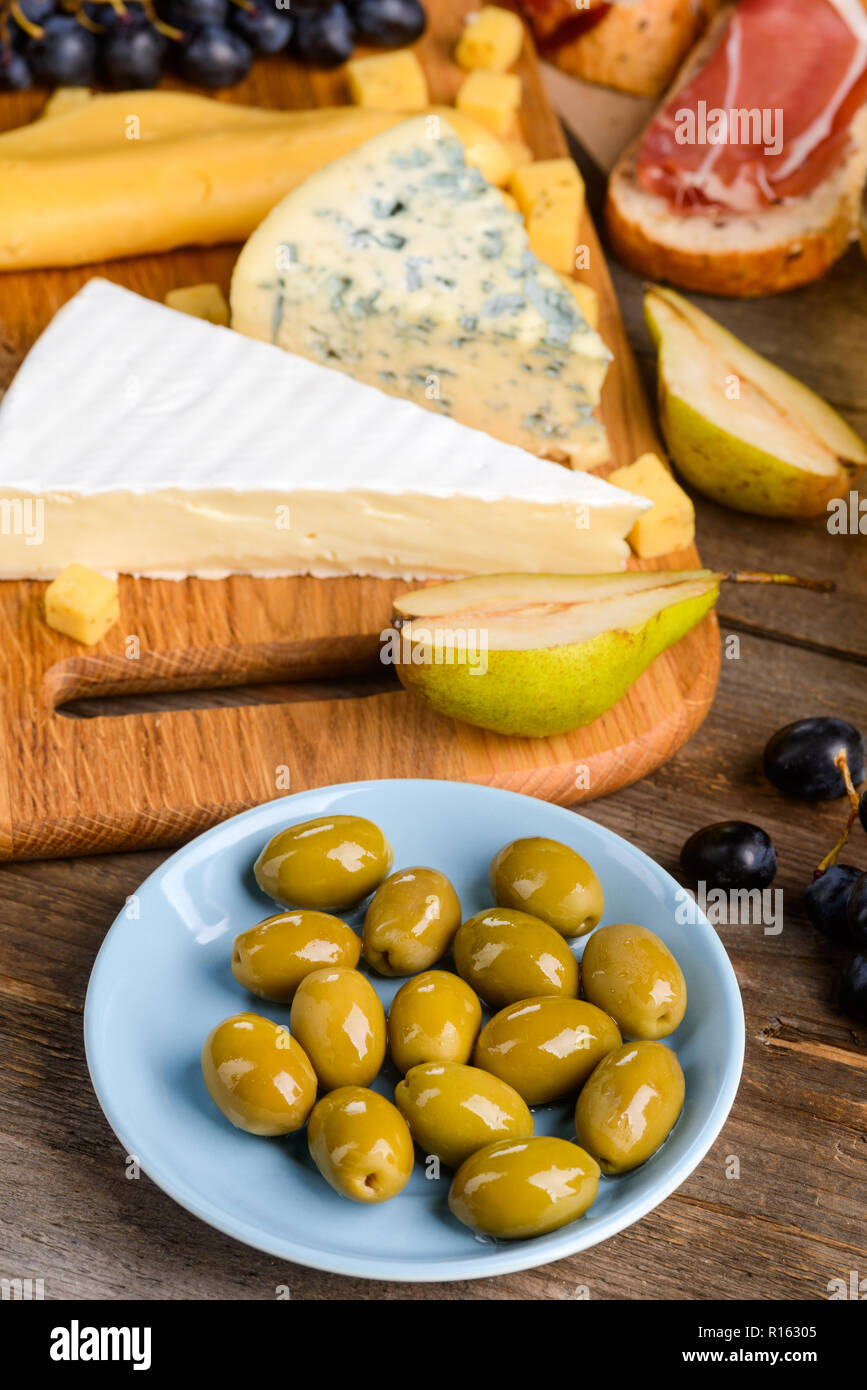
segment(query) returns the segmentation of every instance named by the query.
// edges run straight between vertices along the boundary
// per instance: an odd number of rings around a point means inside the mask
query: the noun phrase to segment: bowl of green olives
[[[183,1206],[224,1232],[276,1256],[338,1273],[406,1281],[484,1277],[548,1263],[607,1239],[647,1213],[684,1181],[710,1148],[734,1100],[743,1059],[744,1017],[734,973],[716,933],[667,872],[620,837],[572,812],[523,795],[468,784],[408,779],[343,785],[297,793],[236,816],[185,845],[145,881],[111,928],[94,965],[85,1008],[85,1042],[93,1086],[111,1127],[149,1176]]]

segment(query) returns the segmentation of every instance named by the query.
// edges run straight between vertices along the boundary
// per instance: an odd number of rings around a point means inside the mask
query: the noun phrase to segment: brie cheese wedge
[[[324,577],[353,574],[412,579],[517,571],[600,572],[623,568],[629,550],[623,538],[650,503],[592,476],[577,474],[316,364],[94,278],[63,308],[33,347],[0,406],[0,578],[52,578],[73,560],[99,571],[160,577],[306,574]]]

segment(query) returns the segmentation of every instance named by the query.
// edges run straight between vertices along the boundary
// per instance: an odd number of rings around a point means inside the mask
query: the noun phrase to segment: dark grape
[[[356,27],[358,39],[362,42],[383,47],[395,47],[410,44],[420,37],[426,26],[426,16],[420,0],[356,0],[352,7],[352,17]]]
[[[207,25],[196,33],[184,50],[182,56],[182,72],[189,81],[213,88],[220,88],[233,85],[243,79],[249,71],[253,55],[249,45],[236,33],[217,25]]]
[[[853,781],[857,785],[865,775],[865,742],[859,731],[843,720],[832,717],[816,717],[796,721],[777,731],[767,743],[763,757],[764,772],[769,781],[783,793],[806,800],[829,800],[843,796],[846,790],[843,775],[833,760],[844,749]]]
[[[859,817],[863,828],[867,832],[867,790],[860,796],[859,807]]]
[[[302,62],[325,69],[337,66],[351,57],[355,44],[355,28],[347,8],[342,2],[307,13],[297,13],[291,45],[292,51]]]
[[[124,0],[124,12],[120,13],[109,3],[83,7],[104,30],[127,29],[144,25],[148,23],[148,17],[143,5],[137,0]]]
[[[685,843],[681,851],[681,863],[688,876],[695,882],[704,881],[709,888],[738,889],[765,888],[773,881],[777,867],[777,857],[773,844],[764,830],[750,823],[735,820],[712,824],[693,834]]]
[[[847,916],[849,933],[859,947],[867,949],[867,873],[862,873],[852,888],[848,900]]]
[[[27,59],[33,75],[39,83],[48,86],[91,86],[95,79],[97,70],[98,44],[96,36],[85,28],[71,15],[50,15],[43,23],[44,34],[41,38],[31,39],[27,47]]]
[[[285,48],[289,41],[293,27],[293,18],[288,14],[277,10],[274,6],[274,0],[255,0],[248,9],[235,6],[232,18],[232,26],[256,52],[275,53]]]
[[[10,45],[6,45],[0,52],[0,91],[22,91],[28,89],[32,83],[32,77],[25,57]]]
[[[107,84],[119,89],[154,88],[163,74],[167,44],[166,38],[150,25],[134,25],[119,28],[109,35],[103,46],[103,60]]]
[[[847,913],[849,900],[854,884],[861,876],[861,870],[853,866],[837,864],[828,868],[807,887],[805,894],[805,903],[808,917],[814,927],[829,939],[838,942],[847,942],[851,939]]]
[[[841,983],[839,1000],[841,1009],[850,1017],[867,1022],[867,953],[854,956],[844,972]]]
[[[188,33],[207,26],[225,26],[228,22],[230,0],[165,0],[159,7],[160,16],[173,26]]]

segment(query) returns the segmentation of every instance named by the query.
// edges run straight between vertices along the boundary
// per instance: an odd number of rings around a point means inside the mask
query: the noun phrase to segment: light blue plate
[[[530,797],[473,785],[443,781],[395,780],[342,785],[302,792],[253,809],[206,832],[167,860],[130,899],[107,936],[94,965],[85,1006],[85,1043],[92,1081],[103,1110],[127,1153],[137,1155],[144,1172],[175,1200],[211,1225],[263,1251],[325,1271],[390,1280],[455,1280],[482,1277],[548,1264],[610,1237],[651,1210],[682,1183],[714,1142],[734,1101],[743,1060],[744,1024],[739,990],[727,955],[706,918],[680,925],[676,919],[678,884],[652,860],[610,831],[574,813]],[[252,999],[236,984],[229,967],[233,936],[275,910],[256,888],[251,865],[268,838],[289,824],[334,812],[364,815],[379,824],[395,848],[395,867],[428,864],[446,872],[459,893],[465,917],[491,904],[486,872],[493,854],[516,837],[540,834],[569,843],[592,863],[605,890],[605,922],[636,921],[656,931],[674,951],[686,976],[689,1003],[684,1021],[671,1039],[686,1076],[686,1107],[670,1139],[650,1161],[628,1176],[601,1180],[598,1198],[584,1218],[552,1234],[523,1242],[482,1241],[451,1217],[447,1207],[448,1175],[429,1181],[419,1164],[403,1194],[379,1207],[361,1207],[334,1194],[309,1160],[304,1132],[285,1139],[261,1139],[236,1130],[221,1116],[206,1093],[199,1063],[202,1040],[219,1020],[249,1008],[288,1024],[289,1010]],[[571,1105],[538,1108],[535,1132],[573,1137]],[[401,982],[371,977],[386,1007]],[[375,1084],[390,1097],[396,1077],[389,1073]]]

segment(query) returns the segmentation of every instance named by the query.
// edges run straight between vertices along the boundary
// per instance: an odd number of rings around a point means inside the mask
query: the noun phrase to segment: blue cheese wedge
[[[315,173],[277,205],[246,244],[237,263],[231,290],[232,325],[244,335],[270,342],[539,455],[586,469],[608,459],[608,441],[595,413],[611,355],[555,272],[530,251],[523,220],[464,158],[464,149],[445,119],[425,116],[406,121]]]
[[[53,578],[72,560],[104,573],[124,572],[155,577],[306,574],[325,577],[353,574],[412,579],[516,571],[600,572],[623,568],[628,550],[624,537],[650,503],[594,477],[570,471],[308,361],[94,278],[61,310],[30,352],[0,407],[0,578]]]

